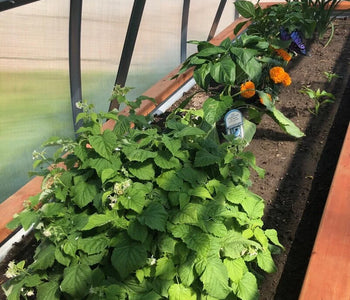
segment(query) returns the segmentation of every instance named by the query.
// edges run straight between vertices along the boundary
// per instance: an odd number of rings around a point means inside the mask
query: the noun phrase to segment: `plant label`
[[[227,134],[232,134],[236,137],[244,138],[243,122],[243,118],[242,115],[240,111],[236,109],[232,109],[234,110],[231,110],[227,113],[226,114],[224,118],[226,130]]]

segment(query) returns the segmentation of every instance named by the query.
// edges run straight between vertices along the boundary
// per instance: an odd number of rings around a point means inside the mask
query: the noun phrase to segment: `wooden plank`
[[[350,299],[350,200],[350,125],[347,132],[327,200],[307,270],[299,300],[321,299],[330,300],[343,300]]]

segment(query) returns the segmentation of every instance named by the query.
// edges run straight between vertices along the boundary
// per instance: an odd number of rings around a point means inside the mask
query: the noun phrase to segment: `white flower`
[[[8,268],[5,274],[6,277],[8,278],[12,278],[18,275],[18,274],[15,262],[14,261],[10,261],[8,265]]]

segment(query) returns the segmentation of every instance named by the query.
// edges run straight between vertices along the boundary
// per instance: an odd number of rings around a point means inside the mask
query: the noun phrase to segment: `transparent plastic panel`
[[[0,203],[29,180],[28,171],[32,170],[32,151],[40,149],[40,145],[49,137],[55,135],[73,136],[73,128],[70,101],[68,62],[68,46],[69,0],[43,0],[1,12],[0,17],[0,154]]]
[[[115,81],[129,20],[133,5],[133,1],[117,0],[101,0],[97,1],[83,1],[81,35],[81,58],[82,80],[82,87],[83,99],[87,100],[89,103],[93,103],[97,111],[106,111],[109,107],[109,100]]]

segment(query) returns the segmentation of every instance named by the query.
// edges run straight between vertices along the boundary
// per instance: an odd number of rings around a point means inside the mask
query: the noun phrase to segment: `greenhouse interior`
[[[289,300],[348,299],[350,292],[350,277],[347,271],[350,266],[350,57],[350,0],[304,0],[270,1],[184,0],[180,1],[142,0],[0,0],[0,235],[0,299],[16,299],[225,300]]]

